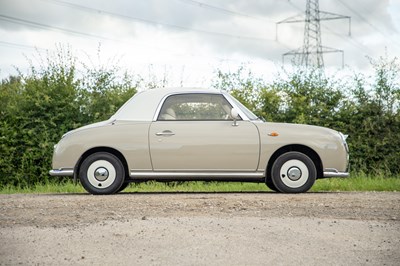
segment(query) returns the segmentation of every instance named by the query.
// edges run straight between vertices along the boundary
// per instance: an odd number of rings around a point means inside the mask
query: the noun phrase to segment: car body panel
[[[115,150],[122,154],[126,159],[129,169],[147,170],[152,170],[150,156],[148,146],[148,130],[151,122],[111,121],[107,121],[109,122],[98,127],[83,128],[82,130],[76,131],[66,135],[56,146],[53,158],[53,169],[74,169],[83,154],[92,149],[99,148],[107,148]]]
[[[273,123],[268,122],[264,123],[255,123],[259,129],[261,138],[261,155],[260,164],[261,168],[265,167],[273,154],[278,150],[284,147],[299,145],[307,147],[315,151],[321,160],[323,169],[335,169],[340,172],[346,172],[348,165],[348,161],[347,152],[338,132],[334,130],[322,127],[306,125],[283,123]],[[270,136],[272,133],[277,133],[279,136]]]
[[[244,172],[257,170],[259,159],[259,139],[258,128],[252,123],[248,121],[238,121],[238,126],[232,126],[232,121],[158,121],[152,123],[150,127],[149,139],[151,155],[154,171],[239,171]],[[173,132],[174,135],[161,136],[157,136],[157,133],[167,131]]]
[[[348,176],[348,149],[343,135],[334,130],[322,127],[294,124],[265,122],[255,119],[254,115],[227,93],[212,89],[186,88],[151,89],[137,94],[129,100],[108,120],[82,127],[66,133],[55,147],[53,157],[53,168],[49,174],[56,176],[77,174],[80,161],[93,151],[109,151],[118,155],[127,167],[127,172],[133,180],[150,179],[161,179],[186,180],[190,177],[201,179],[228,179],[237,180],[241,178],[264,181],[267,175],[266,169],[274,162],[270,160],[282,149],[304,146],[314,152],[321,164],[318,178],[334,176]],[[239,114],[239,120],[234,123],[232,119],[212,121],[157,121],[164,102],[171,95],[191,93],[213,95],[222,95]]]

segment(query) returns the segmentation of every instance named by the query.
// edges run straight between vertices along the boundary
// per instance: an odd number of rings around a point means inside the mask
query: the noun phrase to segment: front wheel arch
[[[323,167],[322,162],[319,155],[312,149],[306,146],[297,144],[292,144],[294,145],[290,145],[284,146],[275,151],[268,161],[266,169],[266,183],[267,181],[271,183],[272,183],[271,176],[271,174],[272,166],[278,157],[285,153],[293,151],[299,152],[304,154],[310,158],[313,162],[316,168],[317,174],[317,179],[323,177]]]
[[[80,180],[79,174],[82,164],[85,160],[87,158],[93,154],[103,152],[111,154],[118,158],[119,160],[122,164],[124,171],[125,174],[124,178],[125,182],[129,182],[130,177],[129,174],[129,170],[127,162],[125,158],[122,154],[122,153],[117,150],[113,148],[107,147],[95,147],[88,150],[84,153],[82,155],[77,162],[74,168],[74,181],[76,185]],[[122,190],[120,190],[116,192],[120,192]]]
[[[74,173],[78,173],[82,164],[83,161],[89,156],[95,153],[100,152],[106,152],[111,154],[117,157],[121,162],[124,168],[125,174],[125,180],[129,180],[129,171],[127,162],[125,158],[122,154],[122,153],[117,150],[113,148],[107,147],[96,147],[88,150],[84,153],[82,155],[75,166]],[[79,176],[75,177],[78,178],[78,177]]]

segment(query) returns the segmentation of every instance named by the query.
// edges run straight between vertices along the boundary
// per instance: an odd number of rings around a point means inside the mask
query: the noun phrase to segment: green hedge
[[[85,68],[83,73],[76,73],[76,59],[67,51],[59,51],[58,54],[48,54],[44,66],[32,67],[27,75],[11,76],[0,83],[0,99],[1,103],[0,116],[0,184],[20,185],[24,186],[47,181],[51,178],[47,173],[51,167],[51,162],[53,147],[59,140],[63,134],[72,129],[91,123],[109,118],[126,100],[136,93],[136,87],[131,78],[124,74],[120,75],[117,67],[106,68],[101,66],[93,69]]]
[[[327,78],[317,71],[307,71],[300,69],[289,72],[281,70],[271,83],[261,78],[257,78],[243,67],[232,73],[217,72],[213,81],[213,87],[229,91],[257,114],[269,121],[304,123],[330,127],[350,135],[348,141],[351,152],[352,169],[372,173],[391,173],[398,176],[400,172],[400,122],[399,103],[400,99],[399,66],[397,59],[380,58],[371,62],[376,74],[371,80],[358,74],[343,79]],[[65,132],[83,125],[109,118],[128,98],[135,94],[140,80],[130,76],[114,65],[109,67],[97,66],[89,68],[85,66],[78,72],[76,67],[78,63],[69,51],[58,51],[58,54],[48,54],[43,64],[36,67],[32,66],[27,74],[21,74],[4,79],[0,85],[0,185],[10,185],[27,186],[51,180],[48,172],[51,167],[51,161],[53,146]]]

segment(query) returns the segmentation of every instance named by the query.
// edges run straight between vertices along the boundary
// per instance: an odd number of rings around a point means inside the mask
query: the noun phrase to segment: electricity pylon
[[[282,57],[284,63],[284,56],[295,56],[295,62],[306,67],[312,66],[323,69],[324,67],[323,53],[336,53],[338,52],[342,54],[342,68],[344,65],[344,51],[338,49],[322,46],[320,22],[322,20],[326,20],[349,19],[349,37],[351,34],[351,17],[328,12],[320,11],[319,8],[319,0],[307,0],[306,7],[305,18],[303,14],[294,16],[278,22],[276,24],[276,31],[279,24],[305,22],[303,46],[299,48],[283,54]]]

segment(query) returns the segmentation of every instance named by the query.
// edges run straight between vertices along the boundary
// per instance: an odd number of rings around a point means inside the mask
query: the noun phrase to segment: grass
[[[400,191],[400,176],[396,176],[386,177],[382,175],[372,176],[361,173],[353,176],[349,178],[331,178],[318,180],[314,185],[311,190],[315,192],[322,191]]]
[[[124,192],[257,192],[270,191],[265,184],[232,182],[179,182],[163,183],[150,181],[148,182],[131,184]],[[311,190],[312,192],[335,191],[400,191],[400,176],[385,177],[384,175],[376,175],[374,176],[358,173],[349,178],[333,178],[317,180]],[[50,182],[43,184],[37,184],[30,187],[12,186],[11,185],[0,187],[0,194],[35,193],[39,194],[48,193],[86,193],[80,184],[76,185],[71,181],[60,182]]]
[[[32,186],[17,186],[7,185],[0,188],[0,194],[30,194],[35,193],[39,194],[50,193],[84,193],[85,191],[83,187],[80,184],[76,185],[71,181],[67,181],[59,183],[60,182],[52,182],[48,181],[50,182],[44,183],[36,184]]]

